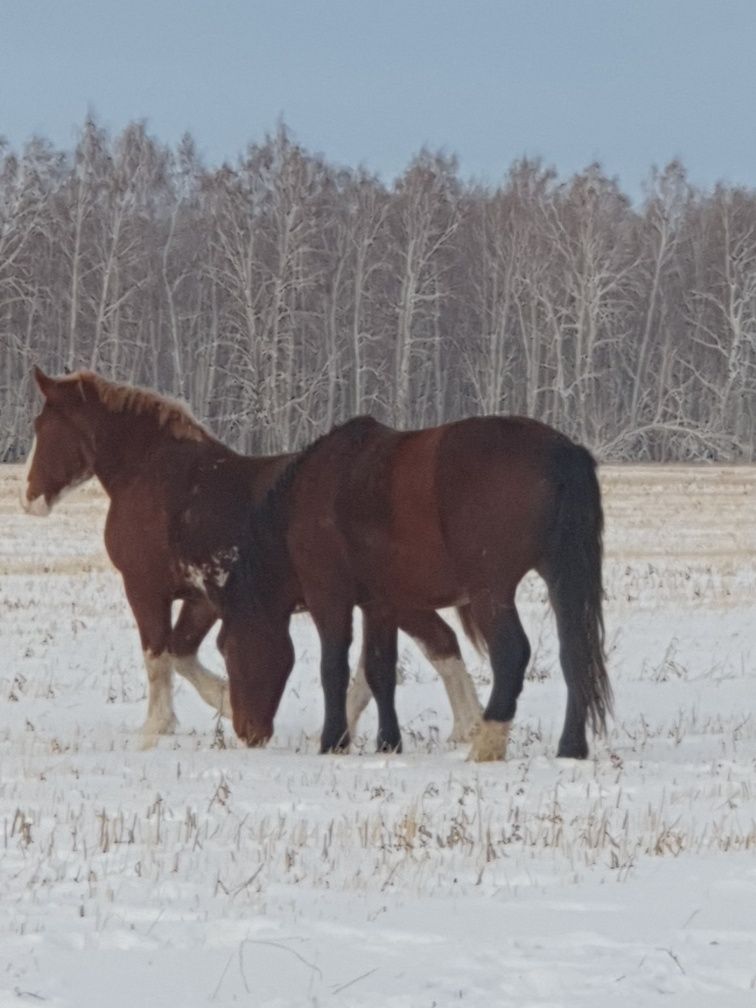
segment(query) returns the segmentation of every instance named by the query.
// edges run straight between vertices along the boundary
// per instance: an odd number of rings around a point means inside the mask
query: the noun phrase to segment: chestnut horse
[[[399,614],[459,605],[468,636],[489,650],[494,686],[471,754],[475,760],[502,759],[531,649],[515,609],[515,589],[527,571],[534,569],[546,580],[557,623],[561,663],[568,691],[565,723],[558,748],[559,757],[587,757],[586,720],[596,732],[602,731],[613,700],[605,666],[602,608],[602,510],[595,463],[589,452],[549,426],[525,418],[473,418],[426,430],[399,433],[365,416],[334,429],[289,463],[264,504],[253,514],[253,529],[230,576],[221,645],[225,656],[237,731],[254,745],[272,734],[272,717],[292,665],[287,622],[297,602],[303,602],[315,622],[321,641],[321,675],[325,698],[324,752],[342,749],[350,743],[345,704],[353,606],[362,607],[366,677],[378,705],[380,748],[399,749],[402,744],[393,703]]]
[[[144,745],[154,745],[158,735],[173,732],[176,722],[173,706],[172,675],[173,668],[195,686],[202,698],[226,717],[232,713],[227,681],[205,668],[197,658],[198,647],[225,607],[226,583],[248,533],[250,509],[258,504],[297,457],[292,455],[256,458],[237,454],[212,437],[180,403],[152,392],[111,382],[91,372],[79,372],[54,380],[35,368],[35,379],[46,401],[35,423],[35,442],[28,459],[21,504],[31,514],[46,515],[65,492],[96,475],[111,499],[104,533],[107,553],[120,574],[140,633],[149,686],[148,715],[143,729]],[[453,740],[467,740],[480,719],[480,706],[471,680],[461,660],[457,639],[450,627],[434,612],[401,612],[397,624],[414,638],[442,676],[454,714]],[[349,698],[350,727],[354,726],[370,695],[360,668]],[[171,606],[175,599],[184,600],[174,626],[171,621]],[[257,716],[272,724],[272,714],[267,708]],[[284,645],[291,654],[287,631]]]

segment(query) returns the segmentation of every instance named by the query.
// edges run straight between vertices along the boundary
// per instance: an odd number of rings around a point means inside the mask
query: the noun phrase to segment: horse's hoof
[[[573,744],[560,742],[557,753],[557,758],[584,760],[588,758],[589,750],[587,744]]]
[[[475,762],[486,762],[502,760],[506,757],[507,744],[512,721],[503,722],[490,720],[484,720],[474,738],[469,758]]]
[[[348,752],[350,747],[351,741],[350,735],[347,730],[334,737],[324,734],[321,739],[320,754],[344,754]]]
[[[380,754],[402,753],[402,743],[401,736],[395,739],[384,738],[379,732],[376,743],[376,752]]]
[[[160,721],[147,721],[142,728],[141,733],[141,750],[147,750],[152,749],[157,746],[160,736],[165,735],[174,735],[178,726],[178,721],[175,715],[171,716]]]

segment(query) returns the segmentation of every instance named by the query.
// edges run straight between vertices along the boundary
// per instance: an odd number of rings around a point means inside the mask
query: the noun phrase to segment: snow
[[[753,1006],[756,1002],[756,556],[756,468],[612,467],[602,471],[607,517],[607,628],[618,717],[586,763],[555,759],[565,697],[545,593],[535,577],[522,586],[519,605],[534,655],[504,764],[468,763],[467,747],[450,744],[451,716],[440,680],[410,641],[402,640],[398,700],[406,747],[401,757],[374,754],[375,714],[367,711],[353,755],[321,757],[316,751],[322,713],[316,633],[305,615],[292,622],[297,661],[268,749],[248,752],[184,681],[176,681],[179,733],[142,752],[139,731],[146,713],[145,672],[132,616],[102,548],[103,498],[94,483],[79,490],[43,520],[18,513],[19,467],[0,468],[0,820],[0,1007],[39,1004],[54,1006],[223,1005],[412,1008],[483,1006]],[[465,657],[484,699],[490,682],[486,664],[465,644]],[[220,672],[222,663],[210,640],[201,657]]]

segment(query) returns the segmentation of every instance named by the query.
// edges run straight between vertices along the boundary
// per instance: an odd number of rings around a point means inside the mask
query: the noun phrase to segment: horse
[[[287,623],[296,603],[301,599],[315,621],[321,644],[321,676],[326,707],[321,751],[344,751],[350,739],[345,709],[353,607],[362,608],[366,678],[378,705],[380,749],[400,750],[401,738],[394,705],[397,628],[401,611],[426,612],[457,605],[470,640],[490,655],[494,685],[470,754],[474,761],[503,759],[531,651],[514,603],[517,584],[532,569],[545,580],[556,619],[567,698],[566,716],[556,755],[583,760],[588,756],[586,721],[596,734],[604,731],[613,696],[606,668],[602,606],[602,506],[595,461],[589,451],[549,426],[532,419],[496,416],[466,419],[425,430],[398,432],[369,417],[358,417],[332,430],[287,464],[263,505],[253,510],[252,529],[230,578],[221,645],[226,661],[237,731],[253,745],[270,736],[276,704],[292,666]]]
[[[225,717],[233,714],[227,681],[205,668],[198,658],[199,645],[224,610],[224,587],[247,534],[249,509],[259,504],[297,455],[254,457],[237,454],[212,436],[181,403],[148,390],[112,382],[92,372],[80,371],[55,379],[35,367],[34,376],[45,402],[34,423],[35,439],[28,457],[21,492],[21,505],[29,514],[45,516],[67,492],[93,477],[98,478],[110,500],[105,529],[106,551],[120,574],[139,631],[148,679],[148,711],[142,734],[145,748],[156,744],[158,736],[175,731],[172,674],[174,670],[193,685],[203,699]],[[435,613],[406,611],[399,616],[399,626],[413,637],[442,677],[454,714],[453,741],[467,740],[480,719],[481,708],[452,629]],[[352,730],[371,695],[365,681],[363,658],[349,696],[349,719]],[[171,609],[175,599],[183,603],[173,626]]]

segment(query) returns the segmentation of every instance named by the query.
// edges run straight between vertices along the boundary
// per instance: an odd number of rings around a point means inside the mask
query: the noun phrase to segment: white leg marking
[[[449,741],[466,742],[471,741],[482,719],[482,708],[476,692],[474,684],[462,660],[455,657],[437,658],[427,655],[428,659],[438,673],[446,690],[453,715],[453,730]]]
[[[512,722],[502,722],[490,720],[483,720],[473,741],[469,759],[475,762],[485,762],[505,759],[507,744]]]
[[[159,655],[155,655],[148,649],[144,654],[145,665],[148,678],[148,709],[147,718],[142,730],[143,740],[143,748],[151,748],[156,745],[158,736],[164,734],[172,734],[177,726],[177,722],[173,707],[172,684],[172,665],[171,656],[167,651]]]
[[[372,693],[366,679],[364,649],[363,645],[355,676],[350,684],[347,695],[346,706],[347,721],[351,737],[355,736],[360,716],[372,698]]]
[[[173,656],[173,663],[175,671],[193,685],[203,700],[217,711],[223,717],[231,718],[231,708],[228,681],[205,667],[199,660],[196,654],[180,657]]]
[[[462,660],[456,657],[438,658],[431,656],[423,645],[418,641],[416,642],[439,675],[446,690],[453,715],[453,730],[449,741],[466,742],[472,739],[481,721],[482,709],[474,684]],[[347,719],[351,735],[356,735],[359,717],[372,699],[372,693],[366,679],[363,647],[355,676],[350,684],[347,696]]]

